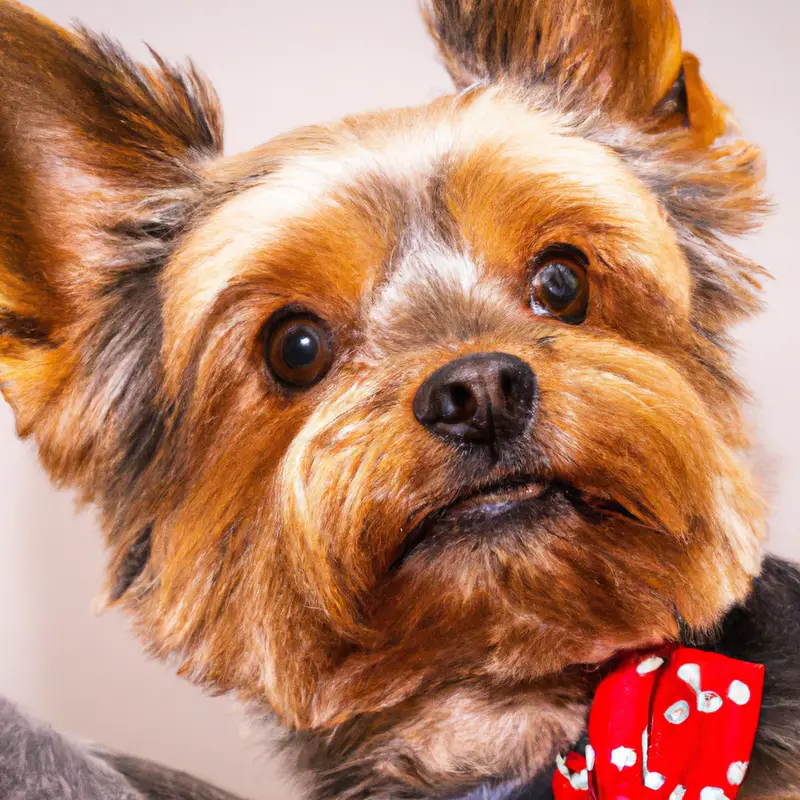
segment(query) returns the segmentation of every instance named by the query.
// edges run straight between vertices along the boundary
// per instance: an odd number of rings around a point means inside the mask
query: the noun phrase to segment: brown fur
[[[229,691],[298,732],[303,762],[317,773],[320,797],[420,797],[453,792],[491,776],[530,775],[580,732],[590,678],[580,665],[598,665],[618,651],[676,637],[681,626],[708,631],[746,594],[759,567],[765,508],[744,456],[749,441],[739,413],[744,394],[728,356],[727,328],[757,309],[761,270],[732,249],[726,238],[752,229],[765,209],[759,150],[737,136],[729,111],[703,85],[694,57],[681,52],[678,24],[667,0],[435,0],[426,11],[429,24],[461,92],[423,107],[366,115],[290,133],[246,155],[220,157],[221,127],[212,89],[193,69],[135,66],[109,42],[63,31],[12,2],[0,3],[0,177],[0,380],[23,436],[32,436],[54,481],[75,487],[101,510],[111,550],[107,599],[129,611],[147,648],[213,691]],[[498,457],[463,452],[430,434],[412,415],[413,396],[428,374],[461,355],[497,351],[514,355],[534,369],[540,391],[536,422]],[[517,475],[535,476],[553,486],[534,516],[475,537],[439,533],[393,568],[413,522],[471,490]],[[262,358],[265,323],[284,307],[301,308],[327,322],[336,351],[331,373],[308,391],[289,391],[273,379]],[[570,243],[587,253],[591,295],[587,320],[574,326],[533,314],[528,302],[533,259],[553,243]],[[485,741],[486,726],[507,731],[502,748]]]

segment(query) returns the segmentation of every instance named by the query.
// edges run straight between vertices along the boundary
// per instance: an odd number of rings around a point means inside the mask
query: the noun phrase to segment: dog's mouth
[[[522,475],[479,488],[466,491],[444,506],[421,511],[410,520],[408,533],[398,550],[391,565],[391,571],[397,571],[417,552],[436,543],[457,538],[461,540],[501,533],[511,527],[531,526],[547,515],[569,507],[584,517],[596,518],[610,514],[617,515],[642,523],[641,519],[612,499],[589,494],[566,482]]]
[[[517,505],[540,500],[551,486],[549,481],[530,479],[518,479],[491,485],[462,496],[444,508],[433,514],[441,514],[441,518],[454,518],[478,514],[484,517],[501,516]]]
[[[399,549],[391,567],[393,571],[403,566],[411,556],[427,545],[449,534],[461,536],[472,534],[482,534],[514,518],[534,513],[543,506],[553,493],[554,484],[550,481],[531,477],[518,477],[464,492],[445,506],[420,512],[410,522],[410,530]]]

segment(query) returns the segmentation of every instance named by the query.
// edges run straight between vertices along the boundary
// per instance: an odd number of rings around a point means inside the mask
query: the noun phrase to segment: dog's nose
[[[520,435],[534,416],[537,394],[537,382],[532,369],[519,358],[506,353],[480,353],[461,358],[441,367],[427,378],[417,392],[413,406],[416,419],[436,435],[452,441],[478,443],[492,446]]]

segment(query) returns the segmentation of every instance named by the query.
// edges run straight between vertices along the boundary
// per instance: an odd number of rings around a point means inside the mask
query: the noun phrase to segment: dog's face
[[[524,687],[575,664],[603,662],[617,651],[677,636],[681,625],[706,628],[745,593],[758,567],[764,510],[741,454],[747,443],[738,414],[742,394],[727,355],[726,327],[755,308],[759,270],[726,245],[723,237],[746,230],[762,207],[758,152],[733,134],[728,113],[704,87],[691,56],[682,56],[672,11],[661,2],[583,2],[441,2],[429,10],[429,21],[461,91],[424,107],[358,117],[289,134],[241,157],[221,158],[214,96],[195,74],[140,71],[107,44],[60,31],[14,5],[0,4],[0,87],[8,102],[0,114],[0,378],[23,435],[33,435],[55,480],[79,487],[102,511],[111,552],[108,598],[130,610],[152,652],[176,656],[193,679],[273,708],[292,726],[321,727],[455,685]]]

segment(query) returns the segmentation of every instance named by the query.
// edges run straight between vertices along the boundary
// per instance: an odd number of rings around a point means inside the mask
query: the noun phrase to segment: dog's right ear
[[[204,192],[202,164],[221,151],[221,125],[215,93],[192,68],[181,72],[158,59],[152,69],[135,64],[115,43],[86,33],[65,31],[15,2],[0,0],[0,337],[0,386],[15,412],[20,433],[36,435],[45,464],[60,482],[100,485],[121,458],[153,428],[150,404],[158,387],[154,364],[159,358],[161,329],[157,275]]]
[[[706,146],[724,132],[728,122],[726,108],[707,88],[700,77],[698,59],[682,51],[679,25],[670,0],[426,0],[423,6],[426,21],[447,68],[459,89],[475,83],[500,83],[528,89],[544,85],[550,89],[548,95],[564,110],[600,111],[619,121],[661,129],[682,126],[691,128],[699,144]]]

